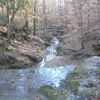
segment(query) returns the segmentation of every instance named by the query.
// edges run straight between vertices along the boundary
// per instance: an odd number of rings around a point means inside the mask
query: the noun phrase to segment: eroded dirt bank
[[[0,43],[0,69],[4,69],[15,68],[13,69],[18,68],[29,68],[31,65],[31,67],[36,63],[42,60],[42,51],[43,53],[45,46],[46,48],[46,44],[45,41],[40,38],[41,37],[33,36],[30,36],[26,37],[22,37],[14,39],[12,39],[9,41],[4,37],[0,37],[1,38]]]

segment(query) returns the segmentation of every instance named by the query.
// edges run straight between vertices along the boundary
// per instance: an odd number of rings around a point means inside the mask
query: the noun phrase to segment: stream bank
[[[42,54],[42,53],[47,46],[45,41],[43,40],[39,37],[35,36],[32,36],[28,35],[30,36],[22,36],[15,38],[11,39],[10,41],[6,39],[8,38],[4,37],[0,37],[1,41],[0,39],[0,69],[18,69],[23,68],[21,69],[28,68],[29,68],[41,61],[43,59]]]

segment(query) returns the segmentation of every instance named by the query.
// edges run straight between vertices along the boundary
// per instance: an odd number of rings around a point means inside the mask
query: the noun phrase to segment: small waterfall
[[[56,58],[57,54],[57,48],[59,44],[59,40],[57,38],[53,38],[51,41],[51,45],[47,48],[46,49],[43,53],[43,57],[44,57],[42,61],[37,65],[37,69],[35,73],[36,76],[34,77],[38,77],[38,81],[36,78],[34,79],[36,83],[37,83],[35,87],[36,87],[40,86],[39,87],[43,85],[43,84],[46,85],[46,84],[51,85],[53,82],[53,85],[51,86],[58,87],[60,86],[60,81],[64,79],[65,79],[66,75],[70,72],[74,70],[75,66],[75,65],[72,64],[68,65],[66,64],[65,66],[51,67],[53,66],[49,67],[46,67],[45,64],[46,63],[54,58]]]
[[[45,65],[46,61],[48,61],[54,58],[55,56],[56,58],[57,52],[57,48],[59,44],[59,40],[58,39],[54,37],[51,41],[51,45],[43,52],[43,59],[38,65],[39,67],[43,67]]]

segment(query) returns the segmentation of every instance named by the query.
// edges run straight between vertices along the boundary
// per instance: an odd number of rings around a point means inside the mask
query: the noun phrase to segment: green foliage
[[[1,5],[5,5],[7,1],[8,0],[0,0],[0,3]]]
[[[0,4],[4,6],[5,6],[6,10],[7,24],[9,37],[10,40],[10,36],[13,31],[14,27],[13,29],[14,23],[14,19],[16,15],[16,14],[18,11],[19,10],[23,8],[24,6],[24,1],[26,0],[0,0]]]
[[[21,10],[24,6],[24,0],[0,0],[0,4],[6,7],[7,11],[7,14],[11,15],[15,15],[20,8]]]
[[[27,11],[25,12],[30,12],[31,9],[29,7],[29,0],[24,2],[26,3],[25,4],[23,10]]]
[[[0,0],[0,4],[6,6],[7,8],[7,2],[10,10],[13,9],[11,10],[15,9],[18,9],[23,7],[24,5],[24,1],[26,0]]]

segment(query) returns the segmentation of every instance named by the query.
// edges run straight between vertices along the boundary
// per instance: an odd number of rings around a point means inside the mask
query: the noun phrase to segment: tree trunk
[[[98,15],[99,27],[100,25],[100,0],[97,0],[97,9]]]
[[[88,23],[88,29],[87,29],[89,33],[90,31],[90,26],[91,28],[90,23],[90,0],[88,0],[87,4],[88,2],[87,6],[88,6],[87,10],[88,8],[88,19],[87,17]]]
[[[14,29],[13,31],[14,23],[13,23],[15,16],[16,12],[13,12],[13,14],[11,18],[9,19],[8,28],[8,36],[9,40],[12,34],[13,36],[13,33]]]
[[[36,16],[37,8],[36,10],[37,4],[37,0],[35,0],[34,3],[33,16],[34,17],[33,20],[33,35],[36,35]]]
[[[25,22],[24,31],[28,34],[29,33],[29,29],[28,16],[28,12],[26,10],[25,18]]]
[[[44,36],[47,32],[47,23],[46,10],[46,5],[45,0],[43,0],[43,16],[44,14],[43,22],[44,32]]]

